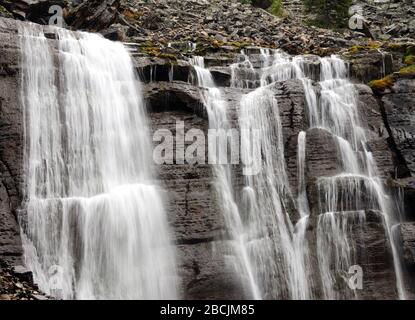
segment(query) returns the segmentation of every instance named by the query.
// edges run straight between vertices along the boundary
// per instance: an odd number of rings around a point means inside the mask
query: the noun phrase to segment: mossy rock
[[[405,56],[404,59],[404,63],[407,65],[415,65],[415,55],[407,55],[409,56]]]
[[[364,52],[378,50],[381,46],[382,45],[381,42],[375,41],[370,41],[365,45],[356,45],[351,47],[347,52],[349,54],[355,54],[360,52]]]
[[[412,43],[391,43],[386,46],[386,47],[388,50],[388,51],[401,53],[405,55],[415,55],[415,45]]]
[[[369,82],[369,86],[375,91],[384,91],[384,90],[392,88],[395,82],[395,79],[390,75],[387,76],[381,79],[375,80],[373,80]]]
[[[399,75],[403,77],[415,77],[415,65],[410,65],[410,66],[403,68],[399,71]]]
[[[411,56],[409,55],[415,56],[415,45],[413,44],[411,44],[407,46],[405,54],[408,56]]]
[[[242,49],[247,47],[253,44],[249,43],[250,42],[240,42],[234,41],[236,42],[229,42],[225,44],[231,46]]]
[[[176,61],[177,60],[177,56],[175,54],[169,53],[160,53],[156,56],[159,58],[162,58],[163,59]]]
[[[349,54],[355,54],[364,50],[364,46],[358,45],[354,45],[356,46],[352,46],[347,52]]]
[[[390,51],[395,52],[399,52],[404,54],[406,51],[407,45],[403,43],[391,43],[387,45],[387,49]]]
[[[9,18],[13,18],[13,15],[2,6],[0,4],[0,17]]]

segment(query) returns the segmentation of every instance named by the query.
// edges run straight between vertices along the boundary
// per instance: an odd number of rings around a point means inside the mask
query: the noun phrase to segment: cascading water
[[[224,215],[228,228],[233,240],[232,247],[237,259],[234,264],[241,279],[242,283],[247,283],[250,296],[254,299],[261,298],[256,279],[255,279],[245,243],[245,236],[243,224],[239,210],[234,198],[234,192],[232,182],[232,175],[228,159],[229,141],[220,137],[217,145],[209,143],[209,161],[214,164],[213,168],[215,177],[215,185],[218,202],[221,211]],[[226,130],[231,129],[228,119],[227,103],[223,100],[220,90],[215,85],[212,75],[209,70],[204,67],[204,62],[203,57],[193,57],[190,61],[193,66],[196,73],[197,83],[202,89],[201,95],[208,114],[209,122],[209,129],[216,130],[221,134],[227,134]]]
[[[259,134],[258,145],[247,143],[241,143],[242,153],[255,154],[262,154],[260,173],[245,176],[245,190],[249,190],[252,195],[249,214],[244,218],[244,226],[247,236],[245,245],[248,249],[249,256],[255,267],[254,271],[261,291],[261,297],[267,299],[282,299],[286,298],[299,299],[305,299],[310,298],[309,290],[302,250],[294,250],[301,247],[295,238],[294,230],[288,208],[294,204],[286,172],[283,143],[282,130],[277,102],[274,97],[272,92],[265,87],[261,87],[242,97],[240,106],[239,121],[241,131],[246,132],[258,130]],[[298,232],[303,234],[305,224],[300,224]],[[241,136],[243,142],[245,137]]]
[[[299,212],[301,217],[309,216],[310,212],[309,211],[309,206],[306,191],[305,167],[306,153],[306,132],[301,131],[298,136],[298,140],[297,144],[298,144],[297,156],[298,178],[298,189],[297,204]]]
[[[218,203],[227,223],[227,227],[233,239],[233,249],[236,260],[234,265],[242,280],[249,283],[249,296],[256,299],[263,298],[267,299],[280,298],[307,299],[312,297],[308,279],[310,270],[306,270],[307,250],[304,240],[308,216],[300,220],[297,226],[293,226],[286,207],[294,205],[293,199],[286,174],[282,134],[277,102],[270,91],[266,87],[266,83],[287,79],[301,71],[297,64],[292,64],[286,54],[280,54],[270,57],[268,51],[262,50],[260,64],[265,67],[259,75],[244,53],[239,62],[231,66],[232,76],[231,83],[233,87],[252,88],[263,86],[242,98],[239,117],[239,123],[241,135],[241,158],[244,163],[254,155],[262,154],[264,159],[259,161],[260,172],[246,176],[240,204],[236,203],[230,166],[226,164],[214,165],[216,189],[219,198]],[[226,107],[221,95],[220,89],[216,88],[211,73],[205,68],[201,57],[191,58],[197,77],[197,83],[204,88],[201,93],[208,115],[211,129],[230,129]],[[228,143],[225,139],[219,149],[227,156]],[[251,140],[256,131],[259,136],[259,144]],[[271,71],[276,69],[276,74]]]
[[[346,266],[353,266],[353,257],[355,250],[349,246],[346,236],[351,234],[345,230],[352,228],[354,216],[358,216],[361,223],[365,218],[365,212],[360,212],[361,209],[372,210],[377,210],[384,222],[384,229],[391,247],[394,260],[398,294],[401,299],[406,298],[402,283],[402,272],[394,243],[390,237],[391,223],[395,218],[390,199],[384,190],[372,154],[368,151],[366,146],[368,139],[366,133],[359,120],[358,99],[356,90],[347,78],[347,69],[345,63],[337,57],[321,58],[321,80],[319,84],[321,88],[321,96],[317,106],[312,106],[312,110],[318,108],[320,119],[315,125],[329,131],[337,140],[343,166],[343,173],[336,176],[319,178],[318,185],[320,198],[319,215],[317,230],[317,241],[319,264],[322,277],[328,277],[328,281],[323,281],[324,297],[328,299],[341,298],[335,290],[334,278],[339,270],[345,270]],[[354,210],[349,213],[349,217],[344,217],[348,210]],[[326,273],[331,268],[332,272]]]
[[[354,86],[347,78],[347,68],[345,63],[337,57],[317,58],[321,70],[319,75],[309,68],[307,56],[291,57],[285,53],[263,49],[252,61],[243,51],[236,63],[231,66],[231,88],[256,89],[241,98],[239,120],[241,134],[241,155],[256,153],[261,154],[261,170],[258,175],[246,176],[241,198],[234,195],[230,173],[218,174],[216,182],[229,198],[227,208],[221,208],[225,215],[232,218],[226,220],[234,240],[238,239],[239,247],[244,254],[234,253],[244,271],[248,270],[251,283],[251,294],[257,298],[310,299],[315,297],[315,290],[321,291],[318,296],[327,299],[358,298],[357,292],[346,288],[347,281],[339,288],[338,276],[346,279],[348,268],[356,264],[356,250],[353,244],[353,226],[363,233],[367,210],[378,213],[383,221],[386,236],[391,240],[390,234],[393,218],[389,197],[384,190],[373,158],[366,146],[368,140],[365,128],[360,124],[357,93]],[[313,277],[306,232],[310,214],[306,190],[307,176],[305,169],[307,139],[306,132],[299,132],[297,161],[298,175],[298,194],[294,202],[286,174],[284,148],[279,117],[278,103],[269,88],[273,83],[290,79],[300,79],[304,88],[309,128],[318,128],[329,133],[337,143],[342,165],[341,173],[335,176],[321,177],[317,180],[318,196],[317,229],[317,269],[320,275],[318,281]],[[404,298],[401,269],[393,241],[389,241],[393,253],[399,298]],[[249,138],[243,134],[251,130],[260,130],[259,144],[242,143]],[[224,128],[227,121],[218,121],[216,116],[208,115],[211,126]],[[210,72],[204,68],[202,73],[196,68],[200,85]],[[212,114],[211,104],[205,100],[208,112]],[[221,104],[220,111],[224,120],[226,112]],[[297,217],[290,216],[296,206]],[[234,204],[237,198],[242,199],[241,203]],[[215,88],[216,96],[220,94],[219,89]],[[213,87],[213,78],[208,86]],[[312,79],[318,80],[316,86]]]
[[[25,213],[22,217],[26,261],[42,291],[66,299],[178,299],[178,280],[176,272],[175,255],[170,239],[162,192],[155,181],[152,171],[150,138],[142,98],[130,56],[122,44],[108,41],[99,36],[85,33],[74,33],[61,29],[55,29],[58,46],[55,50],[38,25],[29,25],[20,29],[23,58],[23,99],[25,108],[26,168],[26,190]]]

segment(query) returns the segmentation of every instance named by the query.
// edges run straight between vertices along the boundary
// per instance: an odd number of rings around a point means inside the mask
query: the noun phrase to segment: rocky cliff
[[[88,11],[97,5],[93,0],[77,6],[74,1],[66,10],[69,24],[76,28],[99,31],[111,39],[127,41],[143,84],[143,91],[153,132],[160,128],[168,128],[175,132],[176,120],[184,121],[186,128],[198,128],[206,132],[208,128],[208,121],[198,89],[188,81],[195,72],[185,59],[195,54],[203,55],[224,95],[230,109],[237,110],[240,99],[249,89],[230,88],[231,66],[242,48],[254,61],[260,46],[279,48],[294,54],[325,54],[339,52],[350,64],[350,72],[354,79],[359,96],[362,121],[370,130],[369,147],[377,162],[384,184],[396,199],[405,221],[398,228],[400,246],[407,273],[407,289],[412,291],[415,278],[415,131],[415,74],[412,70],[410,58],[414,49],[412,40],[373,44],[365,39],[355,40],[352,36],[305,26],[300,23],[273,17],[259,9],[244,5],[236,1],[129,1],[100,1],[99,10]],[[225,259],[228,237],[222,215],[218,211],[212,184],[212,168],[208,165],[185,165],[163,165],[158,168],[160,181],[168,192],[169,218],[178,252],[182,297],[190,299],[235,299],[246,298]],[[22,249],[17,215],[23,198],[23,117],[20,93],[20,49],[17,21],[0,17],[0,151],[0,259],[10,265],[22,265]],[[397,297],[391,250],[378,213],[369,206],[349,209],[367,211],[367,216],[362,233],[356,229],[353,245],[361,249],[357,260],[364,269],[364,289],[358,298],[377,299],[393,299]],[[297,193],[297,137],[299,132],[307,129],[304,87],[298,79],[275,83],[271,88],[278,102],[282,125],[288,175],[292,190]],[[307,193],[312,212],[316,210],[318,199],[316,180],[320,177],[335,174],[339,167],[339,156],[331,136],[316,128],[307,130],[308,144],[306,151]],[[3,15],[42,22],[42,14],[28,15],[31,7],[0,1],[7,10]],[[313,253],[311,258],[315,260],[316,232],[317,216],[313,215],[307,230]],[[19,288],[10,289],[0,283],[0,290],[12,297]],[[316,61],[310,66],[318,71],[321,66]],[[322,297],[318,287],[315,296]]]

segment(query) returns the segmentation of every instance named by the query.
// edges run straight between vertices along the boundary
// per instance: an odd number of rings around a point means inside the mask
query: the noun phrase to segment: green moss
[[[405,56],[404,59],[404,63],[408,65],[415,65],[415,55],[407,55],[409,56]]]
[[[411,44],[409,44],[406,48],[406,50],[405,55],[409,56],[413,55],[411,56],[415,56],[415,45]]]
[[[143,47],[142,46],[141,51],[144,53],[151,56],[158,56],[160,53],[160,49],[158,47],[152,46],[148,46],[150,47]]]
[[[268,10],[270,13],[276,16],[282,17],[282,16],[286,15],[286,13],[284,9],[283,10],[282,1],[280,0],[273,0],[272,4]]]
[[[378,91],[382,91],[386,89],[391,88],[394,84],[395,81],[393,77],[389,75],[381,79],[371,81],[370,83],[369,81],[369,85],[373,90]]]
[[[377,41],[370,41],[365,45],[356,45],[351,47],[348,51],[349,54],[355,54],[359,52],[366,51],[371,51],[379,49],[381,47],[381,43]]]
[[[0,17],[11,18],[13,18],[13,15],[2,6],[0,4]]]
[[[149,40],[146,41],[141,43],[140,46],[143,47],[151,47],[155,45]]]
[[[140,51],[150,56],[157,56],[160,54],[160,50],[159,46],[158,46],[149,40],[146,41],[141,43],[140,46]]]
[[[366,47],[367,48],[370,50],[376,50],[380,48],[381,46],[381,42],[377,41],[369,41]]]
[[[364,46],[356,45],[354,46],[352,46],[348,51],[348,53],[353,54],[357,53],[364,50],[365,47]]]
[[[308,12],[315,16],[315,18],[311,20],[308,20],[308,23],[320,27],[332,28],[337,29],[342,29],[348,27],[349,16],[348,11],[352,4],[352,0],[338,0],[334,1],[320,0],[302,0]]]
[[[176,55],[168,53],[160,53],[156,56],[163,59],[173,60],[177,60],[177,59]]]
[[[413,65],[400,69],[399,74],[401,76],[408,77],[408,76],[412,77],[415,76],[415,65]]]
[[[228,42],[227,45],[228,45],[242,49],[246,47],[251,45],[251,43],[247,42]]]
[[[404,43],[391,43],[387,45],[387,47],[388,51],[401,53],[405,54],[406,53],[408,48],[408,44]]]

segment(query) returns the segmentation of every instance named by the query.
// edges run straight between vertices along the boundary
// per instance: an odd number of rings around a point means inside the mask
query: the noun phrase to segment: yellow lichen
[[[128,9],[127,9],[122,12],[122,13],[128,21],[133,22],[137,21],[143,14],[143,13],[139,11],[135,11]]]
[[[378,91],[382,91],[386,89],[390,88],[394,85],[394,81],[393,77],[389,75],[381,79],[375,80],[371,80],[373,81],[369,82],[369,86],[374,90]]]
[[[381,47],[381,43],[377,41],[371,41],[373,40],[369,41],[368,41],[366,45],[355,45],[351,47],[348,51],[349,54],[355,54],[361,51],[369,51],[376,50]]]
[[[366,48],[370,50],[374,50],[380,48],[381,46],[381,42],[377,41],[370,40],[367,45]]]
[[[354,54],[359,52],[363,50],[364,50],[364,46],[356,45],[354,46],[352,46],[348,51],[348,53]]]
[[[239,42],[235,41],[233,42],[228,42],[227,45],[243,49],[244,48],[251,45],[251,43],[247,42]]]
[[[169,53],[160,53],[156,56],[159,58],[171,60],[177,60],[177,59],[176,55]]]

